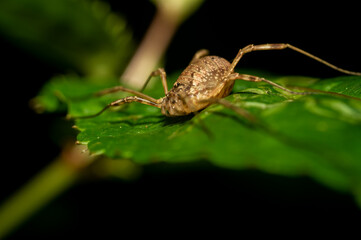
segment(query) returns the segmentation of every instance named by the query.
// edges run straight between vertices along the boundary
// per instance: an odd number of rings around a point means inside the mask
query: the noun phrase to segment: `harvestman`
[[[171,90],[168,90],[166,77],[166,73],[162,67],[151,73],[144,86],[140,92],[119,86],[104,90],[95,94],[98,96],[119,91],[128,92],[135,96],[129,96],[112,102],[106,106],[99,112],[93,115],[80,117],[77,118],[86,118],[98,116],[110,107],[117,106],[127,103],[136,102],[160,108],[163,115],[170,117],[181,116],[197,112],[214,103],[218,103],[234,110],[238,113],[248,118],[250,118],[246,111],[236,107],[226,100],[222,99],[230,94],[234,85],[234,80],[241,80],[255,82],[265,82],[292,94],[302,95],[313,94],[309,92],[295,92],[266,79],[256,76],[234,72],[234,69],[244,54],[254,51],[269,50],[280,50],[288,48],[307,56],[342,73],[361,76],[361,72],[354,72],[342,69],[319,58],[303,50],[289,44],[284,43],[249,45],[239,50],[239,51],[232,64],[223,58],[216,56],[207,56],[208,51],[203,49],[197,52],[187,68],[183,71],[174,84]],[[153,76],[160,76],[166,97],[155,99],[143,93],[142,92],[149,81]]]

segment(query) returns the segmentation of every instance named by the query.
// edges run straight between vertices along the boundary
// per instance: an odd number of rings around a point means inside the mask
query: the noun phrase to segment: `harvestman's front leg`
[[[144,84],[140,91],[141,92],[143,92],[146,87],[151,79],[152,77],[159,76],[161,77],[162,83],[164,89],[165,95],[167,94],[169,90],[168,89],[166,75],[164,68],[158,68],[158,69],[152,72]],[[202,50],[197,51],[193,57],[190,63],[192,63],[196,60],[204,56],[208,55],[209,51],[205,49],[200,49]]]
[[[209,54],[209,51],[206,49],[200,49],[202,50],[198,50],[193,57],[190,63],[190,64],[194,63],[194,61],[198,60],[200,58],[205,56]]]
[[[149,101],[156,102],[157,100],[147,95],[137,91],[123,87],[124,86],[116,86],[114,87],[100,91],[96,93],[95,92],[95,96],[101,96],[112,93],[119,92],[119,91],[126,92],[133,94],[137,96],[145,99]]]
[[[163,68],[159,68],[151,73],[147,80],[140,91],[136,91],[122,86],[117,86],[107,89],[100,91],[95,94],[95,96],[101,96],[119,91],[126,92],[133,94],[137,96],[148,100],[154,102],[158,101],[157,100],[147,95],[142,93],[142,92],[145,88],[152,77],[157,76],[161,76],[163,88],[164,88],[165,94],[167,94],[168,90],[166,78],[166,73]]]
[[[141,92],[143,92],[147,85],[151,79],[152,77],[159,76],[161,77],[162,83],[164,89],[165,95],[168,93],[168,88],[167,84],[166,73],[164,69],[165,68],[158,68],[158,69],[152,72],[144,84],[140,91]]]
[[[108,109],[112,107],[118,106],[122,105],[126,103],[137,102],[148,105],[160,108],[160,104],[158,100],[152,101],[136,96],[130,96],[123,98],[112,102],[106,106],[100,111],[95,114],[91,115],[75,117],[72,117],[78,119],[90,118],[98,116]]]
[[[130,93],[135,95],[136,96],[131,96],[120,99],[117,100],[112,102],[103,108],[102,110],[95,114],[86,116],[72,117],[75,118],[90,118],[95,117],[101,114],[106,110],[111,107],[118,106],[126,103],[137,102],[148,105],[153,106],[160,108],[161,106],[161,102],[162,98],[160,99],[155,99],[147,95],[137,91],[120,86],[115,86],[115,87],[103,90],[94,94],[97,96],[101,96],[107,94],[116,92],[121,91]],[[144,89],[151,78],[151,77],[159,75],[161,76],[162,82],[164,89],[166,95],[168,93],[168,89],[166,79],[166,74],[163,68],[159,68],[151,73],[142,90]]]
[[[233,73],[226,79],[229,81],[241,80],[255,82],[266,82],[271,85],[283,90],[289,93],[297,95],[303,95],[316,94],[316,92],[295,92],[282,86],[264,78],[256,76],[245,74]]]

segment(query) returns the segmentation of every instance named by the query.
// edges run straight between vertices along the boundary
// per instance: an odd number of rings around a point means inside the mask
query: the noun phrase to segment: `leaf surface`
[[[319,80],[305,77],[270,77],[275,82],[288,85],[298,82],[302,86],[319,90],[318,94],[302,96],[288,94],[265,83],[236,82],[233,94],[225,98],[240,108],[245,109],[259,120],[255,123],[251,123],[231,110],[216,104],[204,109],[200,114],[176,118],[168,118],[162,115],[159,109],[137,103],[125,105],[119,109],[106,111],[96,118],[75,120],[80,132],[77,139],[82,143],[87,145],[91,152],[105,155],[115,158],[128,158],[139,164],[149,164],[162,161],[170,163],[192,161],[203,159],[209,161],[218,166],[235,169],[245,169],[254,168],[270,173],[292,176],[307,175],[335,189],[351,192],[360,200],[361,196],[361,78],[350,76]],[[81,116],[93,114],[101,110],[108,103],[126,95],[122,92],[96,98],[92,97],[85,100],[79,100],[83,96],[107,86],[78,84],[65,78],[60,81],[56,79],[52,82],[58,86],[63,100],[67,104],[69,113],[73,116]],[[157,98],[162,96],[162,88],[159,81],[145,93]],[[178,75],[170,75],[169,80],[174,82]]]

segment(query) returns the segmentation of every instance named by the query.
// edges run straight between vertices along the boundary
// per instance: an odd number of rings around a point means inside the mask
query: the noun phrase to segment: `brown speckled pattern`
[[[173,87],[163,99],[162,106],[162,113],[168,116],[176,116],[185,115],[202,109],[208,106],[211,102],[206,100],[214,98],[221,98],[227,96],[231,91],[235,81],[225,81],[226,77],[225,75],[231,64],[223,58],[215,56],[207,56],[196,60],[189,65],[180,75]]]

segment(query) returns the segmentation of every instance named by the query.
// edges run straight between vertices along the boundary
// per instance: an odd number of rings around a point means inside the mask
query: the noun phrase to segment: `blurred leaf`
[[[4,35],[24,48],[32,52],[45,58],[64,65],[70,69],[75,70],[85,75],[98,76],[118,76],[122,70],[131,53],[133,47],[129,30],[127,29],[125,21],[119,16],[110,12],[110,7],[105,3],[99,1],[77,0],[2,0],[0,3],[0,34]]]
[[[35,111],[39,113],[46,112],[66,112],[68,107],[72,105],[72,102],[79,104],[83,103],[85,110],[91,107],[95,103],[93,102],[97,102],[102,98],[92,98],[93,93],[116,85],[118,80],[114,79],[98,78],[91,77],[85,78],[81,78],[77,76],[59,76],[53,78],[46,84],[43,87],[37,96],[31,100],[31,104]],[[92,82],[84,86],[84,81]],[[87,98],[90,103],[84,103],[84,102]],[[107,95],[103,97],[107,100]]]
[[[159,109],[136,103],[123,106],[115,111],[110,110],[95,118],[77,120],[76,124],[80,132],[77,139],[82,143],[87,145],[91,152],[105,155],[115,158],[126,158],[140,164],[148,164],[161,161],[172,163],[206,159],[218,166],[235,169],[255,168],[266,172],[291,176],[307,175],[335,189],[351,192],[361,199],[361,150],[360,146],[361,128],[361,78],[350,76],[319,80],[305,77],[276,77],[268,76],[272,80],[289,84],[296,81],[309,88],[331,91],[345,95],[337,95],[330,93],[301,96],[291,95],[266,84],[237,81],[234,89],[234,93],[226,98],[237,106],[246,109],[260,120],[260,124],[250,124],[234,112],[219,105],[212,105],[197,115],[178,118],[169,118],[162,116]],[[102,86],[78,84],[73,80],[64,78],[62,83],[53,82],[52,90],[59,84],[60,97],[66,99],[71,116],[80,116],[96,113],[111,101],[125,96],[123,92],[97,98],[90,98],[75,101],[70,98],[85,96]],[[148,94],[154,97],[162,97],[162,88],[159,80],[153,89],[148,90]],[[170,75],[169,80],[173,83],[176,79],[177,75]],[[265,76],[265,74],[259,73],[257,75]],[[63,86],[68,80],[67,87]]]
[[[344,77],[340,77],[329,79],[322,81],[319,82],[313,85],[313,88],[322,90],[327,91],[334,92],[351,96],[359,98],[361,97],[361,86],[360,77],[354,76],[349,76],[347,80],[348,81],[344,81]]]

